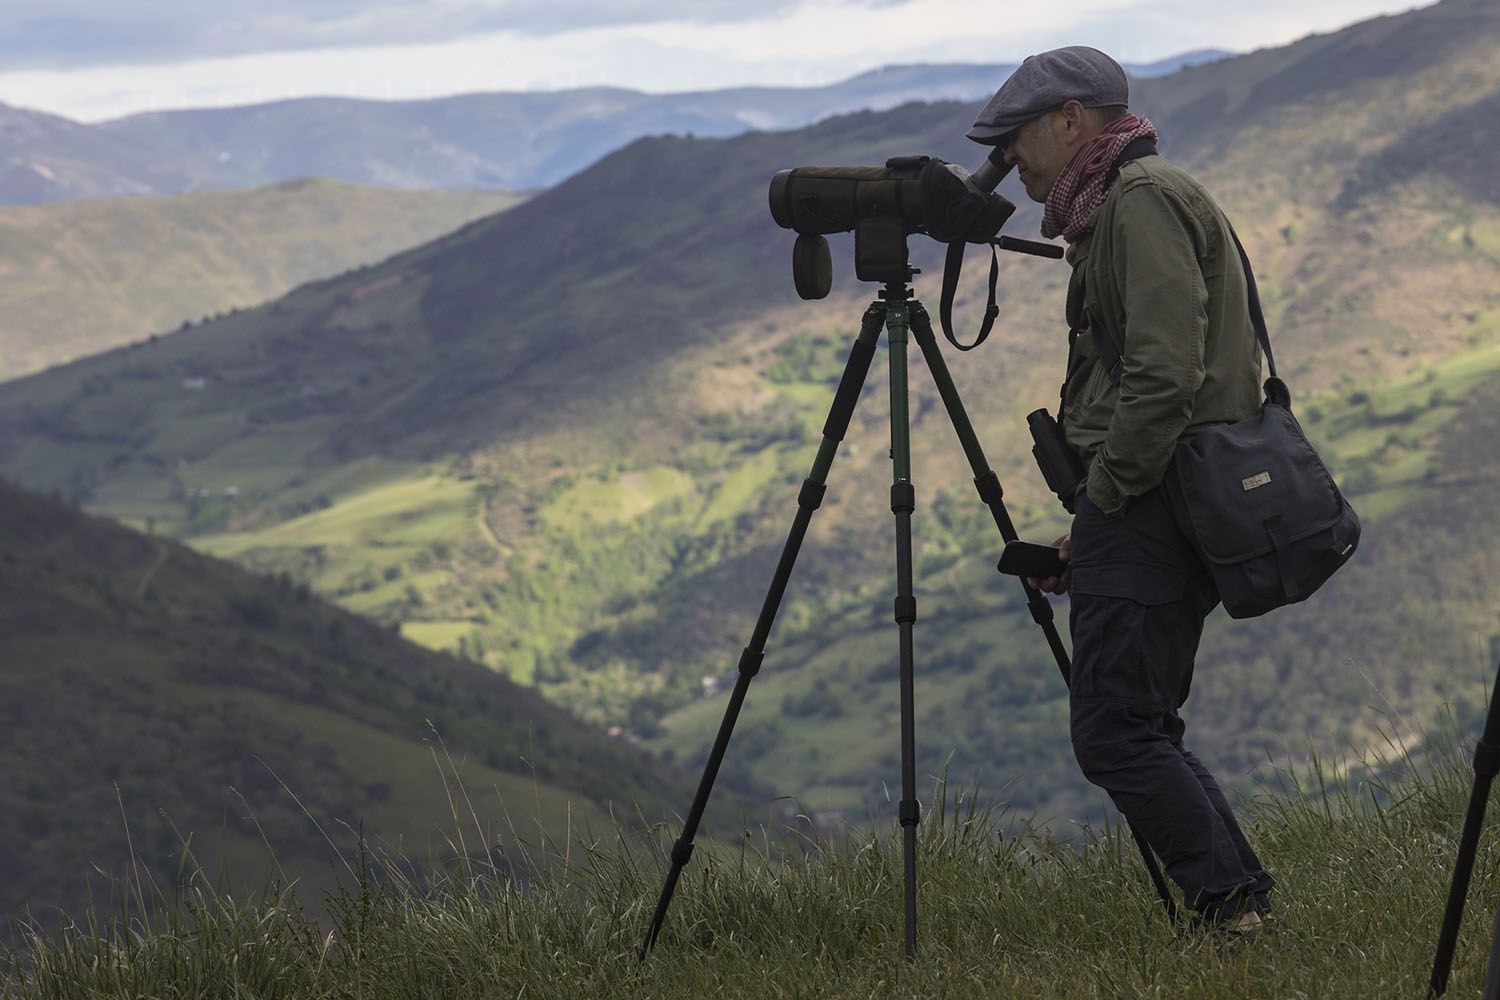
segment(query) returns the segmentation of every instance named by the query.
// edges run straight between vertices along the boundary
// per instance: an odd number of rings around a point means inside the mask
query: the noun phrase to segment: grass
[[[606,479],[590,478],[570,486],[542,509],[542,521],[549,529],[582,533],[600,526],[615,526],[635,521],[660,504],[675,498],[692,496],[695,491],[694,479],[680,470],[667,466],[654,466],[643,470],[625,472]]]
[[[902,960],[902,845],[893,828],[819,838],[803,830],[789,841],[750,831],[715,842],[704,837],[677,890],[655,951],[643,966],[636,956],[665,874],[658,843],[584,833],[567,842],[544,838],[419,876],[404,859],[371,849],[351,858],[320,919],[310,916],[294,886],[271,887],[256,900],[230,899],[196,874],[179,897],[118,917],[106,909],[54,929],[35,927],[14,955],[0,996],[76,1000],[108,997],[407,998],[638,996],[661,997],[1118,997],[1273,998],[1415,996],[1425,991],[1471,776],[1460,753],[1450,750],[1428,756],[1419,770],[1402,750],[1349,767],[1316,761],[1303,774],[1279,773],[1281,788],[1241,807],[1251,836],[1279,879],[1271,925],[1247,941],[1188,934],[1165,921],[1133,848],[1117,827],[1104,828],[1077,849],[1033,834],[1025,823],[935,778],[919,844],[919,958],[914,966]],[[1480,983],[1491,902],[1500,891],[1500,852],[1493,825],[1482,846],[1449,989],[1465,996]]]
[[[321,590],[338,595],[357,611],[372,613],[400,606],[413,591],[424,604],[450,580],[448,572],[411,573],[412,564],[441,558],[436,555],[476,534],[471,513],[474,484],[415,470],[406,478],[374,485],[336,501],[314,499],[315,510],[266,529],[205,536],[195,541],[204,551],[254,564],[276,565],[286,558],[306,560],[308,578]]]
[[[1468,394],[1500,371],[1500,343],[1481,342],[1438,363],[1422,366],[1406,376],[1380,384],[1324,393],[1303,405],[1294,401],[1294,408],[1347,495],[1365,519],[1389,516],[1421,498],[1441,469],[1438,451],[1432,447],[1446,426],[1462,412]]]
[[[406,621],[401,624],[401,633],[403,637],[426,647],[439,650],[458,651],[460,639],[468,636],[475,630],[475,622],[468,620],[456,620],[454,621]]]
[[[699,516],[697,524],[700,529],[719,521],[730,520],[744,511],[753,507],[760,494],[786,470],[787,456],[778,448],[765,448],[749,455],[727,472]]]

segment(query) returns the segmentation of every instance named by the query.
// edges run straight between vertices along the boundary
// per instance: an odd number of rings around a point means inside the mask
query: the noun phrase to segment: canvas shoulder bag
[[[1265,399],[1258,413],[1242,421],[1211,426],[1177,445],[1166,483],[1184,531],[1195,544],[1231,618],[1250,618],[1308,598],[1354,554],[1360,537],[1361,523],[1292,414],[1289,388],[1278,378],[1252,268],[1238,236],[1230,229],[1246,275],[1251,320],[1271,374],[1264,384]],[[1124,370],[1119,352],[1108,332],[1095,321],[1090,332],[1110,379],[1118,385]]]

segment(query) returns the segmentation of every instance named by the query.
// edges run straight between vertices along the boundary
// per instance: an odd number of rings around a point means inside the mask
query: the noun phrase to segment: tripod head
[[[921,273],[921,268],[907,266],[907,278],[902,281],[888,281],[877,293],[877,300],[889,303],[898,303],[908,301],[914,297],[912,288],[907,286],[915,281],[915,276]]]

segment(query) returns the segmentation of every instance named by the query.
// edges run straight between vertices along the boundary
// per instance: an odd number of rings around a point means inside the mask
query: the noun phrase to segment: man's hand
[[[1026,581],[1028,585],[1038,590],[1056,595],[1066,594],[1066,585],[1062,576],[1055,576],[1042,579],[1027,576]],[[1071,550],[1071,534],[1064,534],[1052,544],[1059,549],[1059,557],[1065,563],[1069,561]]]

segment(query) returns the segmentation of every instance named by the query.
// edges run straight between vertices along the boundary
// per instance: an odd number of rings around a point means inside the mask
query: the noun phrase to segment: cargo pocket
[[[1182,565],[1162,560],[1177,550],[1172,538],[1161,536],[1159,520],[1171,517],[1158,503],[1133,503],[1123,516],[1109,517],[1081,496],[1073,529],[1073,556],[1070,566],[1070,628],[1074,645],[1072,691],[1074,700],[1123,702],[1151,714],[1176,707],[1181,692],[1184,666],[1167,650],[1176,645],[1175,636],[1159,634],[1176,632],[1189,576]]]
[[[1150,607],[1182,599],[1187,579],[1198,560],[1155,489],[1132,502],[1123,514],[1111,517],[1102,513],[1086,494],[1080,494],[1072,529],[1069,594],[1128,599]]]

